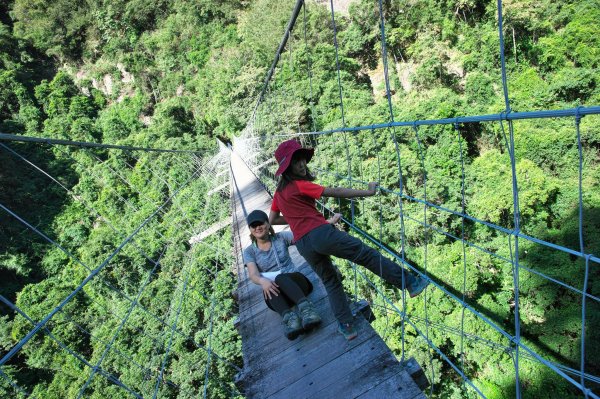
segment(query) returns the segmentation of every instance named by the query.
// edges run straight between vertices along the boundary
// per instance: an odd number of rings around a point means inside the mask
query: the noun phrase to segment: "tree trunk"
[[[514,27],[511,27],[512,31],[513,47],[514,56],[515,60],[515,64],[517,61],[517,51],[516,44],[515,31]]]

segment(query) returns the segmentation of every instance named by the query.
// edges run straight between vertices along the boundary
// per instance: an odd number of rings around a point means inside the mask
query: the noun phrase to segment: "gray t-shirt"
[[[251,262],[256,264],[260,272],[271,272],[281,270],[282,273],[289,273],[295,271],[295,267],[288,253],[288,247],[292,244],[293,236],[292,232],[284,231],[276,234],[272,241],[271,248],[267,251],[263,251],[254,244],[244,248],[243,255],[244,264]]]

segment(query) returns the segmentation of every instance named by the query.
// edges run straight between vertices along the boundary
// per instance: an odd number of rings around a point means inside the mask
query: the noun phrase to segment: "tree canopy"
[[[229,294],[234,287],[232,233],[225,228],[198,247],[187,244],[191,234],[231,216],[227,198],[212,191],[217,172],[206,169],[219,155],[216,139],[231,143],[251,121],[257,125],[263,150],[257,157],[267,161],[284,133],[321,131],[390,121],[383,70],[378,1],[356,0],[335,15],[338,48],[336,52],[330,11],[319,2],[309,1],[299,17],[254,121],[249,120],[295,1],[137,0],[104,0],[54,1],[10,0],[0,5],[0,132],[46,138],[196,151],[196,155],[151,153],[3,142],[0,148],[0,202],[61,246],[61,250],[0,209],[0,293],[37,322],[49,313],[165,201],[177,194],[102,271],[97,279],[81,290],[1,371],[18,386],[37,397],[76,397],[93,371],[61,348],[48,332],[92,364],[101,360],[101,368],[138,392],[153,392],[161,368],[166,378],[159,388],[161,397],[197,397],[207,388],[211,397],[232,397],[235,366],[242,365],[240,338],[233,328],[236,306]],[[511,230],[515,218],[508,122],[390,129],[309,137],[318,152],[311,165],[323,185],[346,185],[375,180],[392,193],[360,202],[330,202],[326,205],[353,217],[357,225],[406,258],[442,286],[509,333],[514,333],[515,291],[511,259],[519,255],[521,333],[523,341],[546,359],[579,371],[585,340],[584,372],[599,376],[598,302],[588,299],[585,321],[581,315],[581,294],[540,276],[540,272],[581,292],[588,274],[587,293],[600,297],[598,265],[530,240],[520,239],[518,254],[511,238],[489,227],[438,209],[442,207]],[[496,2],[481,0],[392,0],[383,2],[392,111],[396,122],[498,113],[505,110],[501,81]],[[600,0],[505,0],[503,18],[508,87],[512,111],[554,110],[600,104]],[[579,147],[574,118],[515,120],[513,136],[522,233],[579,252]],[[490,398],[511,397],[515,388],[512,343],[439,290],[431,288],[426,301],[409,301],[407,311],[418,329],[428,328],[430,340]],[[373,302],[378,317],[374,325],[395,353],[415,356],[435,384],[435,397],[475,397],[456,374],[410,327],[403,338],[400,319],[365,282],[358,283],[358,294]],[[600,255],[600,126],[598,115],[580,119],[584,252]],[[525,355],[520,369],[524,397],[577,397],[581,392],[534,359]],[[32,321],[1,305],[0,348],[4,355],[33,328]],[[127,397],[128,393],[100,374],[84,390],[90,397]],[[0,396],[25,395],[1,378]],[[431,207],[393,195],[400,190],[409,197],[426,198]],[[400,296],[378,280],[375,285],[401,304]],[[351,266],[339,262],[344,274],[353,276]],[[345,279],[346,289],[355,291],[353,278]],[[207,345],[221,359],[208,358]],[[113,350],[104,351],[114,337]],[[199,179],[193,174],[203,164]]]

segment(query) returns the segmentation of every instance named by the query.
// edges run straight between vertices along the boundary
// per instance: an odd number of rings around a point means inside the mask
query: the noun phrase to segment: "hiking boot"
[[[416,276],[415,279],[412,284],[408,287],[408,291],[410,295],[411,299],[412,298],[418,295],[429,285],[430,281],[429,279],[421,277],[422,276]]]
[[[318,326],[321,322],[321,318],[314,308],[313,304],[310,301],[306,300],[297,305],[300,315],[302,322],[302,326],[305,331],[308,331]]]
[[[286,337],[290,340],[294,340],[303,330],[302,324],[299,317],[296,313],[292,311],[287,311],[283,316],[284,333]]]
[[[349,341],[357,337],[358,333],[352,323],[339,323],[338,321],[338,331],[344,336],[347,341]]]

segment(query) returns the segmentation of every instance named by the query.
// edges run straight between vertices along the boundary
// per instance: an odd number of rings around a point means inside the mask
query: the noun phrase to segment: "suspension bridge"
[[[597,313],[600,296],[597,286],[599,255],[590,252],[585,233],[584,181],[592,152],[582,139],[582,130],[597,124],[600,106],[515,112],[511,108],[504,54],[502,0],[497,1],[500,77],[505,108],[496,114],[470,115],[444,119],[397,121],[391,95],[382,1],[372,3],[378,14],[388,118],[373,124],[349,127],[346,118],[333,1],[330,10],[336,65],[341,126],[317,132],[313,120],[302,124],[277,109],[276,83],[286,52],[298,38],[306,38],[307,3],[298,0],[246,127],[228,149],[224,144],[211,155],[195,151],[85,142],[0,134],[0,162],[19,172],[27,181],[13,181],[3,189],[0,224],[7,237],[30,235],[32,248],[52,255],[59,267],[57,287],[28,288],[35,302],[0,295],[3,312],[12,323],[14,341],[0,356],[0,382],[16,397],[46,397],[42,391],[28,391],[21,385],[32,378],[44,381],[44,376],[20,375],[20,364],[34,353],[45,353],[65,366],[43,372],[79,383],[72,397],[325,397],[414,397],[435,396],[441,362],[465,395],[495,398],[494,389],[482,383],[468,362],[482,347],[493,350],[495,362],[508,359],[509,369],[498,370],[512,377],[514,397],[525,397],[528,386],[523,377],[532,363],[543,365],[548,381],[562,381],[586,399],[600,397],[600,374],[594,355],[598,352]],[[275,186],[273,152],[278,143],[292,137],[317,150],[311,165],[325,184],[365,188],[368,181],[393,178],[394,183],[380,186],[380,195],[363,201],[319,203],[324,213],[342,211],[347,230],[414,272],[432,280],[431,288],[413,302],[352,263],[341,265],[355,304],[366,296],[378,317],[371,328],[356,305],[360,336],[347,344],[337,333],[322,288],[303,260],[293,250],[294,262],[308,274],[317,288],[313,297],[325,319],[323,328],[289,343],[275,327],[279,320],[264,307],[259,290],[247,281],[240,251],[248,243],[244,215],[252,209],[267,209]],[[573,248],[526,229],[520,205],[527,174],[520,167],[515,135],[522,120],[571,120],[574,156],[578,163],[578,195],[574,201],[577,245]],[[470,213],[467,170],[470,125],[494,124],[499,134],[512,217],[500,224]],[[575,300],[578,309],[567,316],[578,320],[578,354],[566,360],[552,344],[536,338],[523,321],[523,307],[532,306],[520,297],[530,279],[538,279]],[[481,267],[482,259],[492,259],[513,287],[503,309],[489,309],[473,298],[468,279]],[[111,239],[101,244],[102,252],[90,254],[77,246],[76,234],[59,236],[55,224],[35,217],[40,209],[51,212],[50,199],[75,208],[85,219],[61,221],[76,229],[108,232]],[[562,279],[529,259],[533,250],[577,260],[576,281]],[[454,163],[456,175],[438,177],[426,137],[433,128],[453,144],[445,161]],[[446,275],[436,274],[433,244],[436,239],[455,244],[456,260]],[[228,332],[214,333],[218,320],[228,320],[232,334],[240,335],[242,359],[227,343]],[[436,189],[450,178],[459,182],[458,202],[446,203]],[[430,384],[415,384],[415,349],[407,347],[406,341],[422,345],[418,360]],[[52,188],[46,200],[26,192],[28,181]],[[415,157],[417,187],[409,185],[406,157]],[[450,307],[458,309],[458,325],[445,322]],[[482,238],[473,233],[473,225],[490,232]],[[448,347],[447,336],[458,337],[459,347]],[[237,305],[225,293],[235,285]],[[59,285],[67,274],[79,283]],[[85,193],[90,185],[100,193],[96,198]],[[119,217],[125,210],[134,217],[122,221]],[[310,88],[311,115],[317,113]],[[47,358],[31,365],[42,370]],[[309,58],[304,73],[313,74]],[[6,167],[0,178],[8,180]]]

